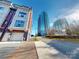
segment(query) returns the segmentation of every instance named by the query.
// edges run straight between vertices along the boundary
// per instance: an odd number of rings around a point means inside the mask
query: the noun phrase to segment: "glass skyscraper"
[[[48,29],[49,25],[48,27],[49,20],[48,22],[48,16],[46,12],[42,12],[39,16],[38,21],[38,34],[39,36],[43,36],[47,35]]]

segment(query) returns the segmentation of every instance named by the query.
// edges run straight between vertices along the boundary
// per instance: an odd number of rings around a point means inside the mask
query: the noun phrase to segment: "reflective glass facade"
[[[38,22],[38,35],[41,36],[45,36],[47,34],[48,28],[48,16],[46,12],[42,12],[39,17]]]

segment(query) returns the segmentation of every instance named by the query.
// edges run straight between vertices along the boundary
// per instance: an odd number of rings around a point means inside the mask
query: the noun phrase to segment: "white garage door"
[[[10,36],[10,41],[23,41],[23,37],[24,33],[12,33],[11,38]]]

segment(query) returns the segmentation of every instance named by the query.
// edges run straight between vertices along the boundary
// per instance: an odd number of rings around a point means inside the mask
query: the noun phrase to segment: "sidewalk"
[[[68,59],[70,58],[66,58],[68,57],[64,55],[52,47],[51,47],[45,43],[41,41],[31,42],[33,41],[29,42],[0,42],[0,59]]]
[[[1,42],[0,45],[0,59],[38,59],[38,58],[35,46],[34,42]]]
[[[38,42],[35,42],[36,47],[39,58],[40,59],[69,59],[69,58],[58,51],[52,47],[51,47],[45,43],[41,41],[36,41]]]

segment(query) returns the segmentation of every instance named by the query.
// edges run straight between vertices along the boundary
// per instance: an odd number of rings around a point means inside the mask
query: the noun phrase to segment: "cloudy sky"
[[[35,34],[37,31],[37,23],[39,14],[43,11],[46,11],[48,14],[49,18],[50,26],[52,26],[52,22],[56,21],[55,20],[55,19],[65,17],[65,18],[69,18],[73,19],[71,18],[78,19],[79,19],[79,0],[8,0],[11,1],[16,4],[23,5],[27,6],[32,7],[33,11],[33,17],[32,30],[32,34]]]

